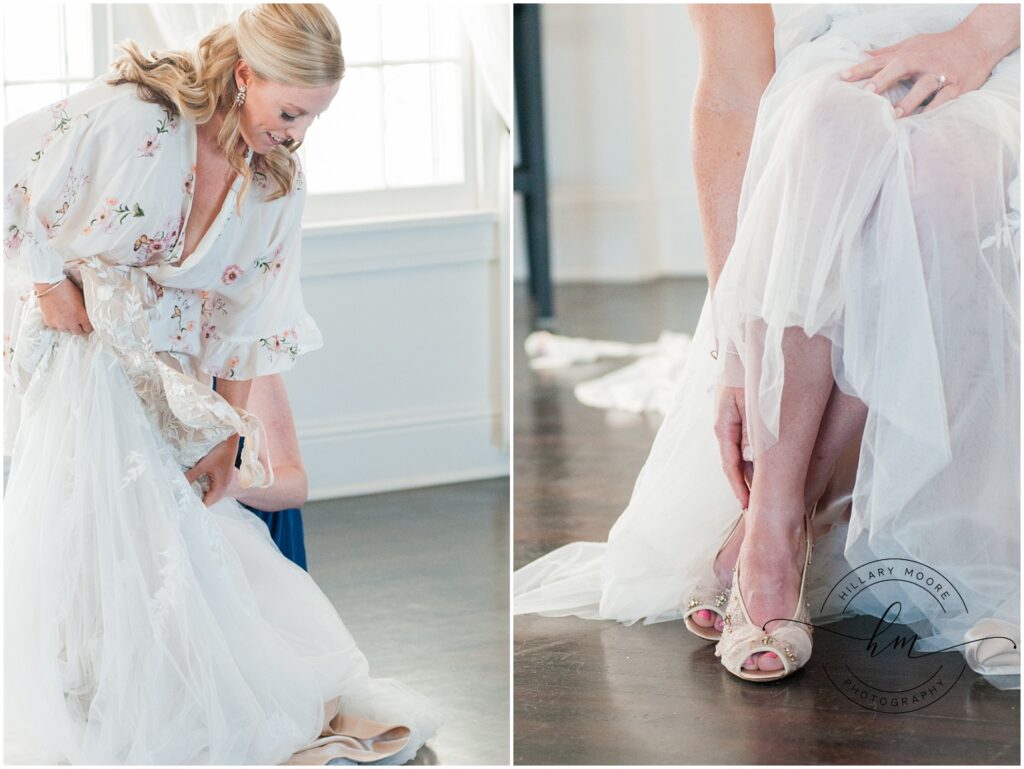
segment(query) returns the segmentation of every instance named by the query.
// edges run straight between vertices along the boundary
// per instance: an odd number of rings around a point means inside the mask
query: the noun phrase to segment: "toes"
[[[742,668],[746,670],[759,670],[767,672],[773,672],[784,669],[784,666],[780,658],[774,652],[761,652],[750,657],[743,663]]]
[[[723,617],[719,616],[715,619],[714,628],[720,632],[724,632],[724,622]]]
[[[780,670],[784,667],[780,658],[774,652],[766,652],[759,655],[758,666],[760,670],[772,672]]]
[[[701,609],[693,614],[692,617],[696,624],[703,627],[711,627],[714,623],[714,613],[706,609]]]

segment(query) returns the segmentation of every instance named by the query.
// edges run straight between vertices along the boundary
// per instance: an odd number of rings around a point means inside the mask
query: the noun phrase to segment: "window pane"
[[[339,24],[342,37],[342,48],[346,63],[349,66],[363,62],[375,62],[381,58],[380,41],[380,11],[376,5],[344,4],[333,3],[329,5],[330,10],[334,13]]]
[[[463,146],[463,131],[461,93],[461,75],[459,65],[452,63],[432,64],[434,100],[434,113],[437,172],[436,179],[437,183],[457,183],[464,181]]]
[[[303,151],[310,193],[342,192],[465,183],[463,92],[465,72],[459,60],[464,54],[464,36],[459,10],[454,6],[427,4],[389,4],[329,3],[339,22],[348,69],[334,104],[309,130]],[[431,58],[452,58],[453,62],[430,64]],[[382,61],[400,61],[409,63],[372,66]]]
[[[381,98],[380,71],[376,69],[353,69],[346,75],[331,106],[308,130],[303,148],[308,159],[304,166],[310,193],[346,191],[384,187],[383,158],[383,127],[381,123]]]
[[[430,96],[430,64],[413,64],[384,67],[385,141],[385,178],[388,186],[404,186],[428,184],[432,181],[433,173],[432,126]]]
[[[6,106],[7,110],[6,119],[9,122],[32,112],[39,110],[64,98],[65,92],[64,86],[57,83],[44,83],[19,86],[7,86],[6,91]]]
[[[382,33],[383,55],[386,60],[403,60],[430,57],[429,36],[429,7],[425,5],[399,4],[382,5],[383,28]]]
[[[60,7],[55,4],[34,3],[24,4],[3,3],[4,29],[4,45],[3,52],[5,80],[44,80],[60,78],[62,61],[60,41]]]
[[[77,78],[92,78],[94,74],[93,43],[92,8],[91,4],[83,4],[69,3],[64,5],[67,31],[68,77]]]
[[[431,5],[432,51],[434,57],[455,58],[460,57],[463,33],[461,20],[457,6],[451,5]]]

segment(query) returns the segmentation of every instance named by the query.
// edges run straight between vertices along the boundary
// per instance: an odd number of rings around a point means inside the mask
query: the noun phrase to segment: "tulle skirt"
[[[863,439],[841,463],[817,511],[815,557],[807,580],[816,623],[837,619],[844,612],[828,602],[831,588],[862,565],[882,558],[912,570],[907,580],[878,585],[861,596],[854,610],[879,617],[894,600],[902,602],[901,620],[919,633],[921,651],[958,645],[982,627],[1019,639],[1019,50],[1003,60],[983,87],[930,112],[896,119],[891,106],[909,89],[905,83],[880,96],[840,80],[839,73],[867,57],[862,51],[952,27],[969,10],[959,6],[869,7],[862,13],[836,19],[789,49],[761,101],[741,197],[736,238],[712,300],[705,304],[674,404],[657,436],[628,506],[606,542],[568,544],[515,573],[515,611],[646,622],[676,619],[695,586],[710,578],[710,561],[741,512],[722,472],[712,421],[717,385],[744,386],[756,457],[778,439],[780,398],[784,381],[783,331],[795,328],[831,341],[833,374],[841,390],[862,400],[869,409]],[[993,656],[978,657],[976,645],[961,648],[974,668],[984,673],[1019,673],[1019,656],[1004,643]],[[950,600],[937,601],[925,586],[913,586],[919,567],[925,566],[959,591]]]
[[[150,410],[144,408],[118,357],[95,333],[86,338],[58,333],[25,388],[5,502],[5,759],[15,763],[251,764],[406,761],[437,728],[436,715],[423,697],[395,681],[370,679],[366,660],[330,603],[309,576],[277,551],[263,523],[230,499],[206,508],[187,483]]]

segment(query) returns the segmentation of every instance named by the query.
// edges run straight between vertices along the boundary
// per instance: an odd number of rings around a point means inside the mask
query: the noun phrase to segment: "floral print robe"
[[[268,202],[266,181],[257,172],[239,212],[235,209],[241,180],[237,177],[220,211],[199,244],[179,267],[193,194],[197,144],[196,125],[161,106],[139,100],[135,85],[111,86],[100,79],[83,91],[5,127],[5,160],[4,243],[5,267],[15,266],[22,283],[57,281],[73,261],[99,259],[108,265],[141,270],[148,276],[147,313],[154,352],[171,353],[188,373],[243,380],[287,370],[299,354],[322,346],[319,330],[304,308],[299,283],[300,225],[305,193],[301,170],[290,194]]]

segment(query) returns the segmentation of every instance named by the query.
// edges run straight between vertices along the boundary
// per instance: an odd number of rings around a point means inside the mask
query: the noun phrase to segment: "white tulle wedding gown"
[[[236,431],[246,439],[240,475],[242,485],[266,486],[273,476],[259,461],[259,420],[231,406],[210,388],[210,376],[246,379],[283,369],[302,349],[319,347],[319,331],[303,310],[298,286],[301,194],[268,201],[251,194],[239,215],[231,197],[195,251],[179,264],[194,178],[195,127],[137,98],[133,86],[115,88],[98,83],[5,129],[5,166],[14,166],[5,201],[5,276],[11,325],[5,328],[5,452],[13,455],[4,501],[4,752],[5,763],[154,764],[400,763],[410,758],[438,726],[437,714],[424,697],[395,681],[370,679],[367,662],[328,599],[305,572],[279,553],[263,523],[229,498],[206,508],[183,472]],[[86,338],[46,328],[29,281],[48,282],[65,272],[81,285],[94,331]],[[169,339],[155,318],[173,322],[182,333]],[[231,298],[248,279],[247,294]]]
[[[42,357],[22,384],[21,427],[14,438],[12,467],[5,497],[5,758],[8,763],[250,764],[356,762],[401,762],[410,758],[437,726],[436,714],[424,698],[396,681],[369,679],[367,662],[331,604],[308,575],[281,555],[262,522],[228,498],[207,509],[182,475],[181,452],[201,453],[224,432],[190,433],[189,426],[233,417],[211,398],[212,391],[140,350],[117,300],[130,288],[122,284],[105,300],[95,299],[115,277],[85,276],[95,332],[87,338],[42,329],[31,305],[21,317],[21,334],[43,339]],[[163,407],[151,410],[137,394],[133,381],[152,392],[164,387]],[[167,440],[160,421],[189,437],[178,444]]]
[[[831,340],[834,377],[842,390],[863,400],[870,410],[859,451],[841,463],[816,516],[817,543],[808,582],[815,623],[835,620],[843,608],[829,603],[829,590],[854,568],[878,559],[926,564],[960,592],[940,602],[910,579],[877,586],[857,602],[856,612],[879,616],[892,601],[902,602],[901,619],[919,634],[918,650],[940,650],[986,634],[1019,638],[1019,400],[1019,49],[999,63],[985,85],[931,112],[895,119],[891,105],[907,91],[906,83],[881,96],[840,80],[839,73],[867,56],[863,51],[955,26],[973,6],[841,6],[814,6],[792,15],[776,29],[778,68],[761,102],[741,198],[737,236],[713,298],[703,309],[677,393],[626,508],[604,543],[574,543],[519,569],[515,576],[515,612],[650,622],[677,619],[692,589],[708,577],[710,560],[741,512],[722,473],[712,422],[715,388],[721,380],[745,387],[748,418],[761,420],[767,440],[754,448],[754,458],[778,436],[779,403],[784,374],[781,341],[782,329],[794,327]],[[1019,674],[1019,651],[1003,643],[960,647],[970,665],[982,674]],[[744,367],[729,366],[729,354],[713,358],[716,341]]]

